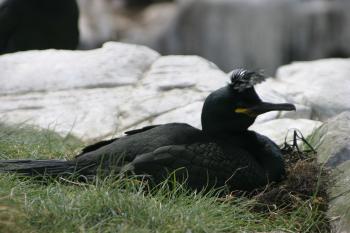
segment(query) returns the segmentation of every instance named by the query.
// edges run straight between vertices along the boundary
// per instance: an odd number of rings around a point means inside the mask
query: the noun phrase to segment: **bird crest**
[[[246,89],[250,88],[257,84],[262,82],[265,81],[266,77],[262,74],[262,72],[251,71],[243,69],[236,69],[231,72],[231,83],[229,84],[232,88],[241,92]]]

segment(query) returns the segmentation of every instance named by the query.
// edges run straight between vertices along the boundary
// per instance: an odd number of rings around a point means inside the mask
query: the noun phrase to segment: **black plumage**
[[[56,1],[52,0],[4,0],[0,5],[0,54],[10,53],[18,51],[41,49],[74,49],[77,47],[79,40],[78,22],[79,12],[77,4],[75,0],[60,0]]]
[[[251,83],[248,78],[257,77],[257,73],[244,72],[240,70],[235,70],[232,75],[233,80],[230,84],[213,92],[207,97],[203,106],[201,119],[203,131],[186,124],[174,123],[146,127],[141,129],[130,131],[127,136],[97,143],[86,148],[74,159],[70,161],[54,161],[51,166],[49,161],[0,161],[0,171],[8,171],[17,172],[27,175],[39,174],[58,175],[75,172],[82,175],[109,174],[116,172],[128,172],[149,177],[154,183],[158,183],[165,179],[169,173],[174,173],[178,180],[187,182],[188,186],[193,189],[202,189],[208,187],[220,187],[226,185],[230,189],[251,190],[271,182],[280,180],[284,174],[284,165],[281,153],[277,145],[268,138],[253,131],[246,130],[254,121],[257,115],[274,110],[296,110],[292,104],[274,104],[261,101],[251,84],[237,90],[236,86],[242,83],[233,81],[244,79]]]

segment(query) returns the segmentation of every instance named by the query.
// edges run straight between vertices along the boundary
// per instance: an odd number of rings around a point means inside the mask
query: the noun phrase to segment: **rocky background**
[[[126,0],[79,0],[81,15],[80,25],[81,33],[81,48],[92,48],[99,47],[104,41],[115,40],[140,44],[149,46],[164,55],[171,54],[196,54],[215,62],[220,68],[227,72],[233,68],[240,66],[257,69],[265,69],[266,73],[273,75],[279,66],[298,60],[309,60],[332,57],[348,57],[350,53],[350,13],[349,15],[350,1],[344,0],[213,0],[195,0],[153,1],[153,4],[140,8],[127,7]],[[138,0],[142,2],[146,0]]]
[[[80,51],[51,50],[19,52],[0,56],[0,121],[9,124],[29,124],[56,131],[63,135],[72,134],[88,143],[120,135],[125,131],[146,125],[174,122],[186,122],[200,128],[200,113],[204,99],[212,91],[228,83],[228,70],[240,67],[257,69],[264,68],[266,74],[274,77],[257,86],[257,91],[265,101],[295,103],[297,112],[275,112],[262,115],[251,128],[271,138],[279,144],[291,139],[293,129],[298,129],[317,149],[320,163],[331,169],[335,182],[329,189],[331,200],[329,215],[336,232],[350,232],[350,196],[349,192],[350,172],[350,59],[345,58],[350,55],[350,2],[346,0],[176,0],[143,0],[142,6],[135,6],[142,0],[78,0],[80,8]],[[294,63],[282,66],[296,60],[311,61]],[[130,44],[113,42],[103,43],[111,40],[125,42]]]
[[[211,62],[198,56],[162,56],[154,50],[141,46],[110,42],[99,49],[86,51],[47,50],[21,52],[0,56],[1,78],[5,80],[0,87],[0,121],[9,124],[31,124],[42,128],[55,130],[63,135],[72,134],[88,143],[94,141],[119,135],[124,131],[147,125],[174,122],[186,122],[200,128],[200,115],[203,101],[210,92],[228,83],[228,75]],[[311,142],[319,152],[319,161],[329,167],[336,178],[335,186],[330,187],[331,198],[331,206],[329,214],[336,229],[349,231],[350,227],[350,198],[348,185],[350,180],[350,98],[350,59],[327,59],[315,61],[295,63],[279,68],[275,77],[257,86],[257,90],[263,100],[275,102],[290,102],[296,105],[298,111],[283,113],[276,112],[262,115],[251,128],[270,137],[280,145],[286,140],[286,135],[292,136],[292,129],[298,129],[305,137],[309,136]]]

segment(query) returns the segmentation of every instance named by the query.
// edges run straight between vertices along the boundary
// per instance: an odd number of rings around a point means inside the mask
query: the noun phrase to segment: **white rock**
[[[6,75],[0,77],[4,83],[9,82],[0,88],[0,121],[7,123],[24,123],[52,129],[64,135],[70,133],[86,141],[96,140],[114,135],[118,135],[126,130],[148,124],[155,124],[173,122],[186,122],[200,127],[200,117],[202,104],[206,96],[212,91],[226,84],[228,77],[212,63],[202,58],[195,56],[169,56],[161,57],[155,52],[144,47],[115,43],[109,43],[101,49],[89,51],[33,51],[7,55],[0,57],[0,67],[7,67]],[[55,64],[60,68],[50,69]],[[13,72],[9,71],[12,66]],[[45,64],[40,66],[35,64]]]
[[[201,113],[203,105],[203,101],[198,101],[191,104],[175,110],[168,113],[162,115],[154,119],[155,120],[151,123],[154,124],[159,124],[171,122],[185,122],[193,126],[201,129],[202,127],[200,121],[201,117]]]
[[[63,91],[44,93],[31,93],[20,95],[0,96],[0,121],[2,122],[19,124],[23,123],[35,125],[42,128],[55,130],[63,135],[70,133],[84,140],[97,139],[103,138],[112,134],[118,129],[119,124],[117,118],[119,114],[118,106],[127,98],[125,94],[133,89],[129,87],[122,88],[100,89],[87,89]]]
[[[317,128],[322,124],[322,122],[304,119],[277,119],[266,122],[255,124],[248,129],[255,131],[268,137],[281,146],[285,141],[289,142],[292,140],[293,132],[295,129],[300,131],[305,138],[308,136]]]
[[[296,111],[282,111],[280,115],[279,114],[279,118],[283,118],[300,119],[311,119],[312,117],[312,111],[311,107],[302,105],[300,104],[294,104],[296,108]]]
[[[41,51],[32,51],[22,52],[0,56],[0,79],[2,84],[0,87],[0,94],[4,94],[19,93],[37,91],[52,91],[83,88],[91,88],[121,86],[123,85],[134,84],[141,78],[143,74],[159,56],[158,53],[148,48],[141,46],[123,44],[114,42],[110,42],[105,44],[102,48],[89,51],[45,50]]]
[[[155,117],[151,118],[147,121],[142,122],[141,124],[135,125],[133,127],[126,129],[129,130],[139,128],[144,127],[142,126],[150,125],[163,124],[173,122],[184,122],[198,128],[201,128],[200,117],[201,119],[201,113],[203,105],[203,101],[198,101],[165,113]]]
[[[196,108],[192,114],[195,118],[189,118],[180,115],[182,110],[178,110],[197,102],[202,103],[207,95],[212,91],[226,84],[228,80],[227,75],[221,71],[212,63],[204,59],[197,56],[164,56],[155,61],[148,72],[129,96],[128,100],[119,106],[121,113],[118,119],[121,123],[120,131],[142,126],[145,124],[152,124],[167,123],[175,121],[180,122],[193,123],[200,126],[200,118],[201,110]]]
[[[256,86],[256,90],[260,97],[264,101],[275,103],[294,103],[295,107],[296,107],[296,111],[282,111],[278,112],[274,111],[259,116],[255,122],[260,123],[275,119],[282,118],[288,118],[297,119],[301,118],[306,119],[310,119],[312,116],[312,110],[310,106],[306,106],[295,102],[295,101],[291,100],[289,96],[279,91],[283,83],[279,80],[274,79],[270,78],[264,82]]]
[[[90,51],[32,51],[0,56],[0,67],[5,71],[0,75],[3,84],[0,88],[0,120],[9,123],[29,123],[45,128],[52,128],[63,134],[70,132],[84,140],[94,140],[121,133],[126,130],[146,125],[173,122],[184,122],[200,127],[200,117],[203,101],[210,92],[225,85],[229,80],[227,75],[210,62],[197,56],[160,56],[155,52],[144,47],[117,43],[109,43],[102,48]],[[299,128],[306,137],[319,122],[304,120],[293,120],[292,118],[325,118],[333,113],[350,107],[348,101],[350,93],[346,91],[350,85],[345,72],[350,69],[350,61],[346,59],[328,60],[296,64],[280,69],[277,79],[270,79],[257,86],[257,91],[264,101],[277,102],[294,102],[297,108],[297,112],[274,112],[260,116],[252,128],[275,139],[278,143],[282,143],[289,128]],[[279,118],[291,118],[286,119],[274,120]]]
[[[325,59],[311,62],[300,62],[281,67],[278,71],[276,80],[272,80],[264,85],[268,85],[272,87],[288,100],[298,104],[310,107],[312,111],[312,119],[325,120],[338,114],[344,111],[350,110],[350,81],[349,77],[350,69],[350,59]]]
[[[215,64],[197,56],[163,56],[154,63],[145,79],[143,80],[142,85],[148,86],[160,90],[166,91],[175,88],[191,88],[203,91],[211,91],[221,87],[228,83],[229,80],[227,75],[219,69]]]
[[[191,90],[181,90],[177,89],[162,93],[154,93],[146,97],[143,93],[143,89],[138,89],[133,92],[138,96],[127,101],[119,105],[120,114],[118,117],[121,127],[118,129],[121,131],[131,128],[137,127],[141,124],[145,122],[153,124],[160,123],[158,122],[154,122],[154,119],[165,114],[169,113],[178,109],[199,101],[203,102],[204,99],[207,93],[202,93]],[[170,118],[163,117],[163,123],[169,123],[175,117],[168,117]],[[198,122],[200,122],[200,115],[201,111],[197,112],[191,113],[198,116]],[[180,117],[177,121],[181,121]],[[182,118],[186,119],[182,115],[181,119]]]

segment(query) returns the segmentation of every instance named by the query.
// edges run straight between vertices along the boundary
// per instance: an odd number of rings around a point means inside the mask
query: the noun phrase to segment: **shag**
[[[263,102],[256,93],[254,85],[266,79],[262,74],[241,69],[232,71],[231,81],[228,85],[213,92],[207,97],[204,103],[201,117],[202,131],[184,123],[173,123],[151,126],[127,132],[125,136],[107,141],[98,142],[83,149],[81,153],[74,160],[66,161],[40,160],[42,161],[28,160],[24,161],[18,160],[0,161],[0,172],[16,172],[26,175],[32,175],[43,174],[57,176],[74,173],[86,176],[96,175],[96,173],[109,175],[114,172],[130,172],[134,174],[147,177],[156,184],[167,178],[169,174],[175,175],[177,180],[185,181],[189,188],[200,190],[209,187],[221,187],[226,185],[230,190],[252,190],[273,181],[279,181],[285,173],[283,160],[279,147],[268,138],[248,129],[253,123],[258,115],[275,110],[295,110],[294,105],[286,103],[278,104]]]
[[[39,49],[76,49],[79,41],[78,20],[79,12],[76,0],[6,0],[0,3],[0,54],[10,53],[20,51]]]

